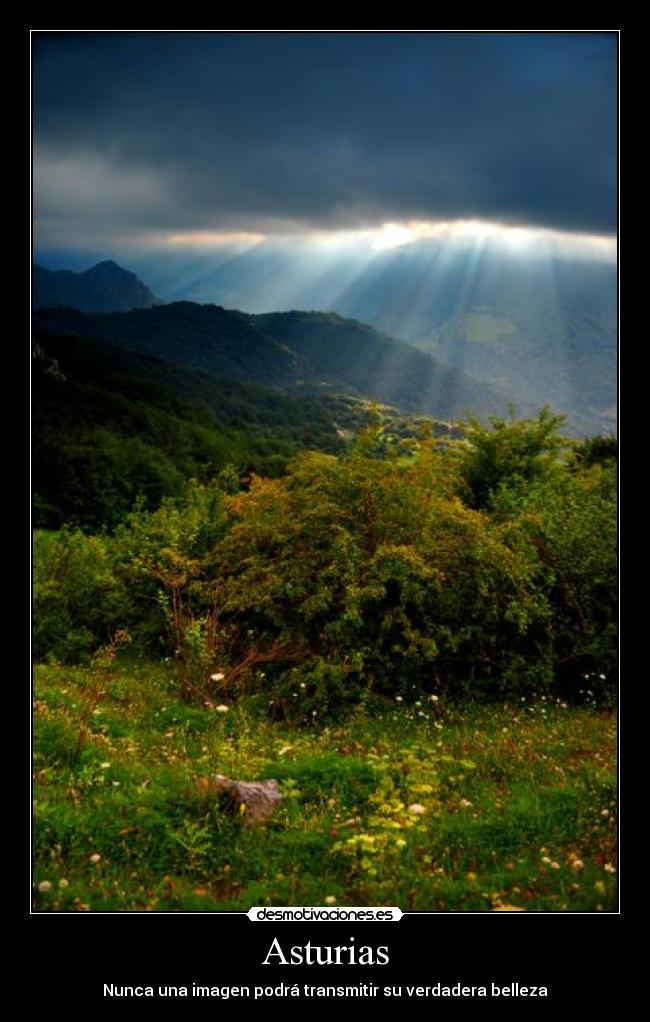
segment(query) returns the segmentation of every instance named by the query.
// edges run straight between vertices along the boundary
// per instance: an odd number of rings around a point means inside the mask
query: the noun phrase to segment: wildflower
[[[302,689],[305,689],[306,686],[304,682],[301,682],[299,687]]]
[[[219,672],[215,673],[210,676],[211,680],[216,682],[224,680],[226,674]]]
[[[472,806],[472,802],[464,798],[460,800],[460,805],[465,808],[470,807]]]
[[[69,882],[66,878],[61,878],[58,884],[59,888],[64,889],[68,887],[69,886]]]
[[[560,867],[559,863],[554,861],[550,863],[552,869],[559,869]]]
[[[325,905],[335,905],[337,900],[335,896],[331,895],[324,897],[324,901]]]
[[[574,859],[571,863],[571,869],[576,872],[580,871],[584,868],[584,864],[582,860],[578,859]]]
[[[466,879],[470,882],[475,882],[477,878],[477,874],[473,872],[468,872],[466,875]]]
[[[38,888],[39,892],[46,893],[50,891],[52,886],[51,882],[46,880],[39,883]]]
[[[615,873],[616,871],[615,867],[610,863],[606,863],[603,868],[606,872],[611,873]]]
[[[223,713],[228,712],[229,708],[228,706],[224,704],[220,704],[215,707],[216,712],[221,713]]]
[[[609,817],[610,813],[609,809],[606,808],[601,811],[601,815],[604,819],[605,818]]]
[[[110,762],[103,762],[99,765],[101,769],[106,769],[110,768],[111,764]]]
[[[292,749],[292,745],[287,745],[282,748],[279,751],[278,755],[282,756],[288,752]]]
[[[408,811],[412,813],[418,815],[422,815],[427,811],[423,805],[417,803],[413,803],[408,807]]]
[[[415,702],[415,706],[418,707],[419,707],[423,704],[419,700]]]
[[[439,696],[435,694],[431,694],[429,698],[430,698],[431,701],[435,702],[439,701]]]
[[[395,698],[396,702],[402,702],[403,700],[402,696],[397,695]]]
[[[542,861],[549,864],[551,863],[551,861],[550,857],[546,856],[543,856]]]
[[[101,855],[98,853],[92,853],[89,858],[89,862],[93,864],[97,864],[101,859]]]

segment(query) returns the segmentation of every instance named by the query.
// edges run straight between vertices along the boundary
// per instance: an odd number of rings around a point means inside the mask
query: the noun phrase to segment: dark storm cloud
[[[289,34],[285,33],[53,34],[35,36],[35,209],[41,229],[56,234],[137,230],[269,230],[296,227],[356,226],[389,219],[491,218],[599,233],[614,230],[616,218],[616,38],[610,34]]]

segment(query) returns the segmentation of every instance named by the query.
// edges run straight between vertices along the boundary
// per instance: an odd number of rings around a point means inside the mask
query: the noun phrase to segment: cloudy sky
[[[616,226],[617,40],[615,34],[288,33],[60,33],[34,34],[34,204],[36,244],[48,247],[94,246],[221,238],[363,229],[389,224],[475,219],[596,235],[612,235]]]

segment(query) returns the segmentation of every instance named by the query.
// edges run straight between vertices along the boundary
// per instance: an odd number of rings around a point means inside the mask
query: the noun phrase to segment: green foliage
[[[197,696],[205,695],[210,672],[214,670],[215,645],[217,634],[214,606],[206,581],[210,570],[212,552],[224,532],[222,479],[207,486],[191,479],[180,497],[165,499],[156,511],[149,513],[140,505],[116,531],[112,546],[116,574],[128,588],[134,617],[137,622],[136,637],[151,649],[176,655],[181,669],[183,688]]]
[[[577,444],[574,450],[574,456],[579,465],[586,467],[596,464],[609,464],[617,462],[618,452],[618,442],[617,437],[610,435],[599,435],[588,438]]]
[[[188,700],[212,703],[254,692],[270,715],[310,726],[386,695],[412,701],[433,690],[456,697],[554,690],[575,699],[590,691],[610,700],[616,682],[616,496],[614,463],[561,455],[568,443],[556,432],[562,420],[544,409],[535,420],[493,420],[488,428],[472,419],[465,441],[435,439],[422,427],[406,455],[390,421],[373,409],[370,424],[350,444],[346,456],[307,451],[292,461],[281,478],[253,476],[242,490],[236,470],[227,464],[209,483],[194,479],[152,511],[144,494],[111,536],[88,537],[69,529],[56,536],[39,533],[35,549],[36,654],[75,662],[109,640],[116,628],[127,628],[139,648],[175,658],[178,686]]]
[[[129,615],[127,593],[114,572],[108,540],[97,536],[87,536],[76,530],[65,529],[58,533],[36,532],[34,538],[33,606],[34,612],[33,647],[36,660],[51,658],[64,662],[74,662],[87,657],[102,644],[108,642],[114,629],[121,626]]]
[[[343,727],[299,730],[250,716],[247,698],[222,715],[205,706],[189,707],[179,700],[160,665],[136,662],[111,670],[98,714],[92,714],[81,756],[75,757],[80,713],[93,686],[86,668],[38,666],[35,673],[34,784],[34,906],[37,911],[247,910],[251,905],[358,904],[396,904],[423,910],[485,911],[509,905],[533,911],[597,911],[617,908],[615,718],[590,706],[571,708],[550,700],[498,705],[426,706],[422,710],[385,699],[375,712],[354,714]],[[205,780],[217,771],[234,778],[277,777],[284,799],[266,827],[246,828],[206,792]]]
[[[154,510],[165,497],[180,495],[186,480],[193,477],[205,483],[221,474],[230,493],[252,472],[279,477],[299,447],[313,447],[334,452],[344,447],[340,426],[353,429],[367,418],[364,406],[350,398],[328,396],[309,398],[289,397],[263,387],[232,380],[223,380],[155,359],[88,341],[39,333],[39,357],[34,360],[33,476],[36,527],[57,528],[66,522],[91,531],[117,527],[141,496],[147,509]],[[49,371],[55,357],[59,370],[56,375]]]
[[[493,416],[489,420],[489,427],[484,426],[478,419],[471,417],[465,427],[467,448],[460,462],[461,490],[463,498],[469,507],[488,511],[495,495],[502,485],[524,485],[546,476],[556,463],[560,452],[569,443],[556,432],[565,420],[563,416],[553,414],[548,408],[543,408],[535,419],[518,420],[513,417],[509,420]]]
[[[375,766],[367,761],[349,756],[344,757],[334,752],[329,752],[323,755],[307,757],[299,759],[269,762],[262,772],[262,777],[278,779],[282,788],[286,787],[288,780],[297,786],[298,796],[301,800],[311,802],[323,802],[335,796],[343,806],[350,809],[367,800],[376,788],[379,780],[379,774]]]
[[[571,697],[590,691],[610,698],[616,692],[617,660],[617,535],[615,466],[611,462],[576,471],[564,470],[550,479],[536,481],[523,491],[502,488],[495,502],[495,514],[508,519],[507,528],[511,543],[524,541],[527,548],[519,547],[521,557],[528,557],[534,568],[534,584],[548,608],[548,625],[531,645],[530,657],[541,656],[544,645],[558,690]]]
[[[444,460],[424,441],[418,459],[407,465],[377,458],[361,444],[346,460],[313,454],[300,457],[285,481],[253,480],[250,490],[225,501],[230,528],[215,551],[216,596],[222,621],[238,621],[242,642],[235,642],[230,653],[243,660],[252,637],[271,656],[274,649],[298,663],[287,669],[273,665],[264,681],[275,711],[304,721],[338,711],[372,692],[409,694],[435,683],[453,692],[479,676],[494,674],[522,661],[522,638],[543,613],[530,586],[530,565],[519,559],[484,515],[463,507],[459,500],[449,495]]]

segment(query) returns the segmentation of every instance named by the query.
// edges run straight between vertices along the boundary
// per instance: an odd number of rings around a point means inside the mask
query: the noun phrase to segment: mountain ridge
[[[509,404],[508,396],[455,368],[446,368],[428,354],[403,341],[395,340],[356,320],[348,320],[334,313],[291,311],[257,316],[216,306],[181,301],[150,308],[118,313],[86,314],[70,309],[47,309],[36,313],[36,324],[53,332],[67,333],[157,356],[192,369],[275,387],[286,393],[344,393],[393,405],[405,412],[428,415],[443,420],[461,418],[470,411],[477,414],[504,413]],[[529,404],[519,411],[532,411]]]
[[[36,309],[54,307],[70,307],[86,313],[102,313],[116,311],[128,311],[133,308],[143,308],[163,304],[135,273],[125,269],[109,258],[100,262],[81,272],[69,270],[49,270],[37,264],[34,268],[34,305]]]

